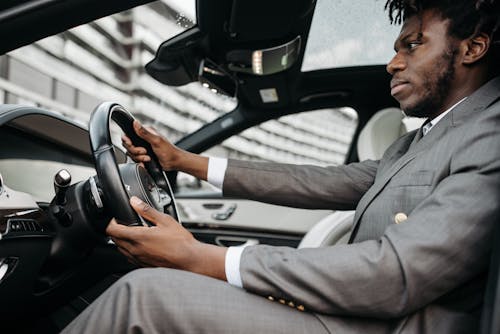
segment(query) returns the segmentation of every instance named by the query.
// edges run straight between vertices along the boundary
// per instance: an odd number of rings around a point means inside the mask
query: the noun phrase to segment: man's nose
[[[389,74],[394,75],[397,71],[401,71],[405,69],[406,67],[406,63],[400,53],[399,52],[394,55],[394,56],[388,64],[387,63],[386,69]]]

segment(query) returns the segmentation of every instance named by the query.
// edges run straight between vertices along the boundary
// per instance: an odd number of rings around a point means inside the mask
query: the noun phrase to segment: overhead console
[[[277,0],[273,1],[259,0],[252,1],[234,0],[214,0],[210,1],[197,1],[197,24],[198,25],[163,43],[159,48],[154,59],[146,65],[146,72],[157,80],[167,85],[179,86],[199,80],[206,86],[230,96],[237,96],[238,86],[257,76],[268,76],[286,71],[295,66],[299,71],[301,58],[307,36],[304,36],[304,28],[311,18],[315,3],[315,0]]]

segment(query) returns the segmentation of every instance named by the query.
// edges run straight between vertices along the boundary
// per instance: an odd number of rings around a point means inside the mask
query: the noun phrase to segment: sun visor
[[[203,41],[203,35],[197,27],[194,27],[161,44],[157,51],[154,59],[145,66],[146,72],[155,79],[164,84],[172,86],[181,86],[198,80],[198,74],[201,60],[203,59],[201,48]]]

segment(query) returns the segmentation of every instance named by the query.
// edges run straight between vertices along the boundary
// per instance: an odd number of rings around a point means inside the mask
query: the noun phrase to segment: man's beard
[[[454,67],[458,51],[456,48],[445,52],[442,56],[442,61],[435,64],[434,71],[426,75],[426,79],[423,84],[426,94],[414,106],[410,106],[405,109],[404,112],[407,116],[425,118],[431,117],[437,113],[442,106],[451,89],[451,84],[455,77],[455,67]],[[436,76],[434,73],[440,73]]]

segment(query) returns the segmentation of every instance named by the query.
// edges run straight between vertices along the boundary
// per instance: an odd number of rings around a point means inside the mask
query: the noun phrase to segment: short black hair
[[[450,19],[449,34],[460,39],[465,39],[473,36],[479,33],[485,33],[489,35],[491,40],[490,50],[494,61],[493,65],[500,69],[499,65],[494,63],[500,56],[500,0],[386,0],[385,9],[388,10],[390,22],[394,24],[401,24],[404,20],[425,10],[430,9],[434,9],[438,11],[443,19]]]
[[[386,0],[385,9],[388,10],[391,23],[399,24],[407,18],[427,9],[435,9],[441,14],[443,18],[450,20],[450,29],[449,33],[454,36],[462,39],[470,37],[477,33],[482,32],[489,34],[491,36],[498,35],[500,11],[500,0]]]

